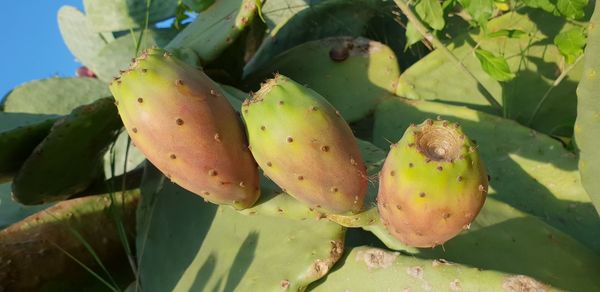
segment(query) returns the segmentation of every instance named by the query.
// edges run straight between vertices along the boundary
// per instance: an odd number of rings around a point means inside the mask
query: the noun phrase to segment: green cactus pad
[[[4,107],[4,111],[9,112],[19,112],[39,114],[55,114],[64,115],[69,113],[76,107],[90,103],[98,99],[111,96],[111,94],[104,82],[94,78],[80,78],[52,78],[40,80],[36,80],[16,87],[11,93],[6,96]]]
[[[127,265],[127,259],[115,221],[119,220],[123,223],[126,239],[132,241],[135,230],[135,213],[139,196],[139,190],[136,191],[114,194],[114,202],[108,194],[75,199],[61,202],[51,207],[32,215],[0,232],[0,289],[7,291],[45,291],[55,285],[64,286],[65,281],[71,285],[89,281],[89,272],[65,253],[67,252],[82,263],[96,271],[102,271],[88,248],[91,248],[109,271],[113,271]],[[113,211],[119,210],[121,217],[116,218]],[[131,277],[131,271],[120,272]],[[106,277],[104,273],[100,272],[101,276]]]
[[[16,200],[24,204],[40,204],[65,199],[84,190],[88,187],[93,180],[99,176],[102,164],[102,158],[107,148],[114,140],[122,125],[120,121],[112,98],[104,98],[88,105],[81,106],[65,117],[57,121],[52,127],[49,134],[36,148],[23,165],[13,180],[13,194]]]
[[[436,121],[429,119],[419,125],[411,124],[398,143],[392,145],[379,176],[379,191],[377,199],[378,209],[384,224],[392,234],[406,244],[417,247],[432,247],[442,244],[457,234],[472,222],[483,205],[488,187],[487,173],[473,142],[468,138],[458,124],[440,120]]]
[[[555,16],[540,9],[530,11],[526,13],[510,12],[489,21],[485,30],[478,30],[474,33],[457,32],[448,47],[461,62],[478,80],[474,80],[454,61],[449,59],[443,51],[435,50],[404,71],[398,82],[397,95],[413,99],[440,100],[452,104],[465,105],[471,108],[501,115],[502,109],[491,107],[485,98],[486,89],[499,103],[506,105],[505,116],[549,135],[571,137],[576,114],[576,100],[575,89],[581,77],[583,62],[570,71],[563,81],[555,85],[554,82],[561,72],[568,69],[557,47],[552,43],[552,39],[561,31],[566,31],[579,25],[562,21]],[[483,70],[479,61],[473,52],[476,46],[506,59],[512,73],[516,75],[514,79],[502,82],[495,80]],[[493,33],[511,30],[522,32],[519,37],[498,36],[494,38]],[[549,89],[550,91],[536,116],[532,121],[533,112]]]
[[[390,6],[379,0],[365,0],[351,1],[343,0],[321,1],[288,0],[284,1],[267,1],[262,8],[262,14],[266,20],[269,31],[256,54],[248,63],[243,72],[255,72],[266,66],[272,59],[285,51],[308,41],[335,36],[350,36],[354,37],[365,35],[369,29],[369,22],[377,15],[386,10],[391,10]]]
[[[110,178],[113,174],[111,171],[112,155],[114,155],[114,161],[115,165],[114,170],[114,176],[118,176],[137,168],[146,160],[145,156],[135,145],[128,140],[129,137],[126,131],[122,131],[118,136],[114,143],[104,156],[104,172],[106,178]]]
[[[54,122],[57,118],[52,115],[43,115],[20,113],[10,113],[0,112],[0,182],[10,180],[22,164],[40,142],[45,138]]]
[[[600,61],[597,56],[600,51],[600,32],[598,28],[600,25],[600,2],[596,2],[594,14],[589,24],[589,30],[588,43],[583,61],[585,65],[584,73],[581,81],[577,89],[578,99],[578,110],[577,119],[575,127],[575,137],[579,151],[579,170],[583,184],[598,212],[600,215],[600,180],[598,176],[600,172],[600,155],[598,152],[598,147],[600,140],[600,86],[599,82],[600,78]]]
[[[398,98],[391,98],[381,104],[376,110],[374,132],[375,144],[381,147],[387,147],[390,141],[397,141],[412,122],[440,116],[446,120],[459,123],[464,130],[472,139],[477,141],[478,149],[491,177],[489,196],[505,202],[518,209],[536,216],[545,222],[582,242],[596,252],[600,252],[600,219],[580,183],[576,156],[565,150],[559,142],[549,137],[519,125],[515,122],[461,107],[423,101],[411,101]]]
[[[362,210],[364,198],[367,188],[366,168],[362,159],[356,142],[350,128],[335,109],[319,94],[282,75],[278,75],[267,81],[251,100],[247,100],[242,107],[242,114],[246,123],[251,150],[257,162],[267,176],[290,194],[311,207],[325,212],[340,213],[358,212]]]
[[[242,111],[241,110],[242,103],[248,96],[248,94],[234,87],[222,84],[220,84],[221,89],[222,89],[225,96],[234,109],[238,112]]]
[[[96,57],[94,65],[94,71],[98,78],[106,82],[110,82],[114,77],[119,75],[120,70],[126,70],[132,58],[136,56],[136,43],[132,42],[132,38],[138,39],[140,34],[137,31],[136,33],[123,35],[107,45],[99,51]],[[165,45],[176,35],[177,31],[173,29],[156,29],[152,30],[145,30],[139,49],[142,50],[157,46],[161,47]]]
[[[244,72],[253,75],[248,79],[258,81],[263,80],[276,72],[280,73],[316,91],[324,97],[337,109],[348,122],[353,122],[359,120],[372,112],[379,101],[389,93],[393,93],[399,76],[399,70],[397,61],[393,51],[383,44],[363,38],[339,37],[333,37],[304,43],[285,52],[273,59],[268,66],[261,68],[259,72]]]
[[[62,6],[58,13],[58,25],[65,44],[78,61],[93,71],[96,72],[97,55],[106,44],[114,39],[107,39],[106,36],[94,31],[85,15],[75,7],[69,6]]]
[[[212,5],[213,5],[216,0],[183,0],[183,3],[191,9],[196,12],[201,12],[207,9]]]
[[[233,43],[238,36],[252,21],[256,13],[256,0],[218,0],[203,13],[202,17],[198,17],[194,22],[190,24],[173,39],[165,49],[172,50],[176,50],[182,48],[192,49],[198,56],[203,64],[207,63],[217,58],[229,45]]]
[[[18,203],[13,200],[11,194],[11,187],[10,183],[0,184],[0,231],[8,226],[21,220],[30,215],[47,208],[53,204],[40,205],[32,206],[25,206]]]
[[[326,220],[296,220],[259,215],[242,215],[225,206],[217,207],[186,191],[169,182],[155,171],[149,171],[144,179],[142,204],[139,212],[137,245],[141,288],[159,291],[179,290],[184,291],[276,291],[280,290],[301,291],[311,282],[325,275],[343,252],[344,228]]]
[[[105,0],[101,1],[91,0],[84,0],[83,2],[89,23],[94,30],[100,32],[124,31],[136,28],[143,28],[144,26],[147,13],[149,23],[153,23],[174,16],[178,1],[176,0],[155,0],[151,1],[143,0]],[[147,3],[151,3],[148,10]]]
[[[517,210],[508,205],[493,198],[488,198],[478,217],[465,231],[436,249],[418,249],[407,247],[391,235],[381,223],[373,224],[362,228],[374,233],[389,248],[411,254],[420,258],[443,258],[466,265],[509,273],[523,274],[534,277],[554,286],[569,290],[595,290],[600,286],[600,281],[592,275],[600,268],[598,255],[571,237],[532,216]],[[504,255],[499,258],[498,254]]]
[[[134,144],[145,156],[174,182],[214,203],[232,205],[239,209],[250,207],[258,198],[260,194],[257,167],[246,145],[245,134],[238,116],[225,97],[220,87],[205,74],[194,67],[183,62],[162,49],[149,49],[135,60],[131,67],[112,83],[110,88],[115,97],[121,118]]]
[[[496,291],[500,292],[513,291],[557,291],[556,289],[529,277],[521,275],[512,275],[494,271],[487,271],[452,263],[442,259],[425,260],[382,249],[364,246],[354,248],[339,262],[344,264],[336,267],[326,278],[311,285],[311,291],[449,291]]]

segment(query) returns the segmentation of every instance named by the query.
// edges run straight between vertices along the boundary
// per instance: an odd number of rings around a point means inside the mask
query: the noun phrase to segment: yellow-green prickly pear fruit
[[[119,112],[125,126],[134,143],[155,166],[174,182],[216,204],[228,204],[240,209],[253,205],[259,196],[258,177],[257,167],[247,147],[243,128],[237,115],[226,99],[219,86],[201,71],[179,60],[163,49],[150,49],[137,58],[130,67],[111,83],[110,88],[116,100]]]
[[[377,200],[381,218],[390,233],[405,244],[417,247],[431,247],[442,244],[456,235],[469,226],[483,206],[488,188],[488,176],[475,146],[463,132],[458,124],[445,121],[428,120],[419,125],[410,125],[398,143],[392,145],[380,174],[380,182]]]
[[[350,128],[340,115],[324,98],[314,91],[305,87],[282,75],[278,75],[264,83],[261,89],[253,95],[252,99],[246,101],[242,107],[242,114],[246,124],[252,153],[265,174],[288,193],[311,207],[327,212],[340,213],[358,212],[362,209],[367,187],[366,167],[361,157],[357,143]]]

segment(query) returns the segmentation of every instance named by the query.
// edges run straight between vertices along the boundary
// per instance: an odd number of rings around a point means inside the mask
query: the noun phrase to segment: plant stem
[[[418,18],[413,12],[405,0],[393,0],[400,9],[413,24],[418,32],[428,41],[433,44],[434,48],[439,49],[444,53],[452,60],[467,74],[479,84],[480,84],[483,91],[482,93],[485,99],[493,106],[499,109],[502,109],[502,107],[477,78],[473,73],[471,73],[457,57],[436,37],[430,32],[427,28]]]
[[[571,70],[576,67],[577,64],[582,60],[584,55],[582,53],[576,60],[576,61],[563,71],[552,84],[550,88],[549,87],[542,98],[538,103],[535,108],[527,124],[530,127],[535,119],[539,113],[540,110],[554,88],[558,86]]]

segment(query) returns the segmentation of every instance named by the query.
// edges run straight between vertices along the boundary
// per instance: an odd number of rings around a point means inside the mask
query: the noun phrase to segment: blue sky
[[[18,1],[14,0],[3,3],[3,15],[0,19],[0,25],[3,29],[4,33],[0,47],[0,98],[17,85],[36,79],[41,79],[57,75],[62,76],[74,76],[76,69],[79,65],[62,40],[58,27],[56,14],[62,5],[71,5],[83,10],[82,0],[55,0],[29,1]]]

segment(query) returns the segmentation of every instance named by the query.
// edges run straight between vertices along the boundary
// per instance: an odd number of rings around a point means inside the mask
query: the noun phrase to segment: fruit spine
[[[356,212],[362,209],[367,186],[366,168],[351,130],[335,109],[319,94],[282,75],[278,75],[267,81],[251,100],[247,100],[242,107],[242,113],[247,126],[249,141],[253,155],[265,174],[292,196],[314,208],[328,212],[341,213]]]
[[[161,49],[149,49],[134,61],[130,68],[112,82],[110,88],[114,96],[123,122],[130,136],[135,144],[153,164],[175,183],[213,203],[233,205],[237,210],[252,206],[259,196],[258,173],[256,165],[246,145],[244,132],[237,115],[224,96],[219,86],[201,71],[175,58],[168,52]]]
[[[411,125],[397,144],[393,144],[380,173],[380,182],[378,196],[378,208],[383,222],[391,234],[407,245],[419,247],[431,247],[442,244],[453,237],[469,226],[483,206],[488,188],[488,179],[485,169],[474,144],[466,136],[458,124],[445,121],[428,120],[419,125]]]

